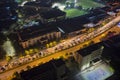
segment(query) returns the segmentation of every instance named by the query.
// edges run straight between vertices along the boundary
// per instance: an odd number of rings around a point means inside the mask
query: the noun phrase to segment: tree
[[[38,53],[39,51],[36,47],[34,50],[35,53]]]
[[[34,53],[34,49],[29,49],[30,54],[33,54]]]
[[[67,8],[70,4],[70,2],[68,1],[66,1],[66,6]]]
[[[95,42],[94,41],[90,41],[89,45],[93,45]]]
[[[0,59],[4,59],[6,54],[6,53],[0,45]]]
[[[22,80],[19,73],[18,72],[14,72],[11,80]]]
[[[6,60],[9,62],[12,58],[11,56],[6,56]]]
[[[0,45],[2,45],[7,39],[5,35],[1,33],[0,34]]]
[[[16,10],[18,6],[18,4],[14,1],[16,0],[0,0],[1,11],[0,12],[1,16],[0,14],[0,25],[2,25],[2,27],[0,27],[2,29],[6,29],[4,28],[9,29],[10,25],[16,22],[17,20],[17,14]],[[7,8],[7,9],[4,8],[8,7]],[[9,12],[10,15],[8,15]],[[6,22],[7,22],[7,23],[6,24]]]
[[[83,48],[87,47],[87,44],[85,44],[84,43]]]
[[[29,55],[29,51],[27,50],[25,50],[25,54],[28,55]]]
[[[49,48],[50,47],[49,44],[46,44],[46,47]]]
[[[26,70],[30,70],[31,68],[32,67],[28,65],[26,68],[28,69]]]
[[[57,43],[56,41],[53,41],[53,42],[54,47]]]
[[[6,53],[3,49],[2,47],[3,43],[7,40],[6,36],[4,34],[0,33],[0,59],[1,59],[5,58]]]
[[[50,45],[51,48],[53,45],[53,43],[51,41],[49,45]]]

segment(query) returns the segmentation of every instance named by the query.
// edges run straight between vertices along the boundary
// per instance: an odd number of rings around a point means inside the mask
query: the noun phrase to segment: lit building
[[[19,30],[17,34],[18,34],[20,46],[21,44],[23,48],[29,48],[27,47],[32,46],[36,44],[43,44],[47,43],[52,40],[59,39],[61,37],[61,33],[58,28],[54,27],[44,26],[32,26],[34,27],[30,27],[20,30]]]
[[[94,44],[90,46],[85,48],[78,51],[77,52],[75,56],[75,58],[79,65],[80,71],[75,77],[76,79],[74,80],[80,80],[78,79],[83,80],[107,80],[107,78],[108,78],[114,74],[114,71],[112,67],[106,62],[104,61],[102,56],[103,50],[105,47],[101,45],[103,45],[103,44],[101,41],[100,43]]]
[[[94,61],[98,62],[97,61],[97,60],[100,61],[102,60],[100,59],[101,57],[102,52],[104,47],[100,45],[102,43],[98,43],[96,44],[95,44],[80,50],[76,52],[75,58],[76,60],[79,64],[80,69],[81,71],[84,70],[88,68],[95,63]]]

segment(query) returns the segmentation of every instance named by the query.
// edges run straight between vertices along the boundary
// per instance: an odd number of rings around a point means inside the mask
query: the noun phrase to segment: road
[[[71,43],[75,43],[72,41],[75,41],[79,39],[80,43],[84,42],[89,39],[91,39],[98,36],[99,35],[103,33],[111,28],[117,24],[120,20],[120,16],[118,16],[118,17],[114,19],[108,23],[104,26],[95,30],[94,31],[87,34],[83,34],[72,38],[68,40],[63,43],[61,43],[59,44],[54,47],[53,47],[49,49],[48,48],[49,53],[54,53],[55,51],[56,46],[57,47],[59,50],[59,46],[63,45],[66,46],[67,46]]]
[[[49,55],[42,58],[40,58],[29,63],[23,65],[15,68],[2,73],[0,73],[0,80],[9,80],[10,76],[12,76],[13,73],[17,71],[20,72],[23,68],[25,70],[28,65],[34,67],[32,66],[37,66],[38,64],[47,62],[54,58],[60,58],[58,57],[63,56],[65,58],[69,57],[65,55],[67,54],[66,53],[74,52],[78,50],[86,44],[86,42],[83,43],[82,43],[78,45],[73,47],[66,50],[63,50],[59,52],[52,54]],[[107,31],[108,32],[103,32],[105,34],[110,31],[116,31],[117,29],[118,33],[120,32],[120,28],[116,27],[117,26],[112,27],[114,24],[115,26],[115,23],[120,21],[120,16],[119,16],[115,19],[113,20],[115,21],[112,21],[104,26],[104,27],[107,27],[108,27],[107,30],[106,29],[106,28],[105,29],[105,31]],[[95,42],[96,43],[101,41],[99,39],[103,36],[100,35],[88,41],[87,42],[91,41],[91,40]]]
[[[0,74],[0,78],[1,78],[1,80],[8,80],[8,77],[7,76],[12,76],[13,73],[16,71],[21,71],[21,69],[26,69],[26,68],[29,64],[30,66],[38,66],[36,64],[44,63],[44,62],[48,62],[50,60],[54,58],[59,58],[60,56],[64,56],[66,58],[67,56],[65,56],[66,53],[70,53],[70,52],[73,52],[79,50],[83,45],[85,45],[86,43],[82,43],[82,44],[77,45],[77,46],[71,48],[60,52],[62,52],[54,53],[54,54],[48,56],[43,58],[40,58],[41,59],[35,60],[36,61],[30,62],[31,63],[26,64],[3,73],[4,73]],[[100,40],[99,40],[101,37],[100,37],[101,35],[93,39],[93,41],[95,41],[95,43],[99,42]],[[109,31],[119,30],[120,31],[120,28],[118,28],[116,26],[110,29]],[[106,34],[108,31],[103,34]],[[58,56],[59,56],[59,57]]]

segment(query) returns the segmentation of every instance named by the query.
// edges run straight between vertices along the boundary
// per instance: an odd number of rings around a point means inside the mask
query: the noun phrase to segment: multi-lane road
[[[86,41],[84,42],[79,44],[75,46],[65,50],[63,50],[59,52],[54,53],[44,57],[38,59],[28,63],[15,68],[4,72],[2,73],[0,73],[0,80],[9,80],[10,76],[12,76],[13,73],[17,71],[19,72],[24,69],[25,71],[26,69],[26,68],[28,65],[32,67],[35,66],[39,65],[38,64],[47,62],[54,58],[59,58],[60,56],[64,56],[62,57],[67,58],[69,55],[66,56],[66,53],[69,53],[74,52],[78,50],[86,44]],[[95,42],[95,43],[99,42],[101,37],[102,37],[101,34],[107,34],[108,31],[116,31],[116,29],[118,34],[120,32],[120,28],[115,26],[119,21],[120,23],[120,16],[117,17],[110,22],[104,26],[98,29],[96,33],[96,34],[95,36],[95,32],[91,32],[90,34],[86,36],[87,38],[88,39],[89,37],[89,40],[87,40],[87,42],[91,41],[91,40]],[[75,37],[76,38],[72,38],[72,40],[77,38]],[[91,37],[92,36],[94,37]]]

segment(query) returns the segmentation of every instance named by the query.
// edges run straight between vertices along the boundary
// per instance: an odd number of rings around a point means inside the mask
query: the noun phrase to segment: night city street
[[[120,80],[120,0],[0,0],[0,80]]]

